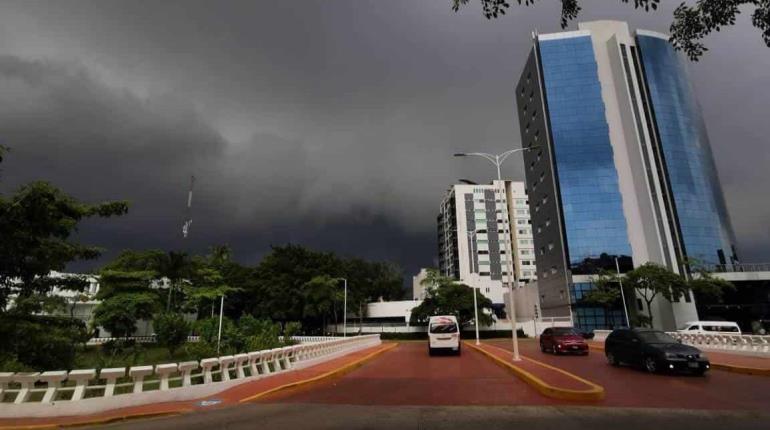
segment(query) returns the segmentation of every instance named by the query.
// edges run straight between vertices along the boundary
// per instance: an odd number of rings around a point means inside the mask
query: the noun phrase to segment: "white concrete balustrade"
[[[211,395],[238,384],[292,370],[307,367],[355,351],[381,344],[379,335],[344,337],[297,337],[298,344],[285,347],[178,363],[165,363],[152,366],[133,366],[128,368],[80,369],[70,371],[24,372],[0,372],[0,418],[30,416],[51,416],[76,413],[90,413],[117,407],[131,406],[162,401],[174,401],[199,398]]]
[[[726,352],[741,352],[759,355],[766,355],[770,356],[770,336],[752,335],[740,335],[711,333],[707,334],[695,334],[676,332],[667,332],[674,338],[682,341],[682,343],[704,349],[723,350]]]

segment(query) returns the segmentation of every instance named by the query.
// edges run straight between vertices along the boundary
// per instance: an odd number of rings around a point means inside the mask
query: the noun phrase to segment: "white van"
[[[679,333],[700,334],[734,334],[738,335],[742,334],[738,324],[734,322],[722,321],[692,321],[684,324],[678,331]]]
[[[430,317],[428,327],[429,355],[433,355],[438,350],[452,351],[458,355],[461,353],[460,334],[459,325],[455,316],[434,316]]]

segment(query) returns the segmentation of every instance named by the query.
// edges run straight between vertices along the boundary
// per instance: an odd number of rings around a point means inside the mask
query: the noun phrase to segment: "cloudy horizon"
[[[80,240],[107,248],[106,258],[128,248],[186,249],[199,253],[216,244],[231,244],[239,261],[252,265],[274,245],[295,243],[352,256],[397,262],[407,279],[436,260],[436,214],[445,190],[460,178],[487,183],[495,170],[481,160],[452,158],[453,153],[468,150],[500,152],[520,145],[513,90],[531,45],[530,33],[560,31],[558,2],[530,7],[512,5],[510,15],[488,22],[474,2],[454,14],[448,0],[428,2],[321,1],[297,2],[212,2],[3,1],[0,10],[0,143],[12,149],[0,167],[0,191],[5,193],[31,180],[46,179],[78,198],[88,201],[127,199],[132,203],[127,217],[85,222],[79,234]],[[770,187],[767,108],[770,53],[746,15],[736,25],[706,39],[709,50],[701,61],[691,64],[691,73],[704,116],[743,262],[770,262],[770,206],[761,191]],[[586,1],[579,21],[614,19],[628,21],[631,27],[666,32],[671,21],[674,1],[649,14],[629,6]],[[186,244],[181,237],[190,174],[196,177],[191,234]],[[524,179],[519,158],[504,166],[506,178]],[[94,267],[93,263],[72,266],[79,271]]]

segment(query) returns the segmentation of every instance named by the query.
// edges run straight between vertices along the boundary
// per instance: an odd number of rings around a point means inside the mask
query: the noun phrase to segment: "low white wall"
[[[300,338],[301,344],[273,350],[250,353],[250,356],[260,353],[279,361],[275,370],[248,376],[232,378],[228,381],[208,382],[173,388],[114,395],[109,397],[97,397],[74,400],[53,401],[44,403],[40,402],[0,403],[0,418],[44,417],[67,416],[90,414],[121,408],[154,403],[190,400],[211,396],[237,385],[272,376],[281,373],[306,368],[354,352],[381,344],[379,335],[353,336],[345,338],[323,338],[319,343]],[[249,372],[250,361],[242,362],[240,371],[233,360],[246,354],[227,356],[212,359],[224,364],[228,372]],[[0,373],[0,396],[3,392],[16,393],[18,402],[19,389],[8,389],[8,382],[21,381],[26,374]],[[143,388],[149,381],[144,382],[139,378],[139,383]],[[192,374],[193,378],[201,376],[203,372]],[[201,368],[206,360],[200,360]],[[36,389],[33,391],[45,391],[45,389]],[[159,366],[155,366],[156,373]]]

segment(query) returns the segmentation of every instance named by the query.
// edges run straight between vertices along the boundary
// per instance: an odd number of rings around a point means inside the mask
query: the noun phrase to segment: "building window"
[[[551,243],[548,243],[548,248],[549,252],[551,250],[553,250],[554,246],[553,242],[549,242]]]

